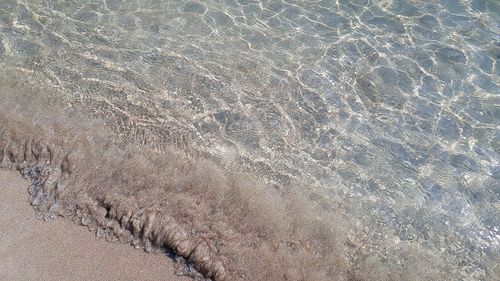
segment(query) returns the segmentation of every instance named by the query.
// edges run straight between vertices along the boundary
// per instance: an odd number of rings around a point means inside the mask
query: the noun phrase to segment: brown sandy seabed
[[[149,254],[141,250],[136,250],[127,244],[111,243],[107,242],[102,239],[96,239],[94,234],[88,231],[83,227],[61,218],[48,222],[36,218],[35,213],[28,201],[26,190],[28,182],[15,173],[0,169],[0,188],[3,192],[0,201],[0,280],[7,281],[35,280],[40,281],[58,280],[62,281],[73,280],[111,281],[116,280],[148,280],[183,281],[194,280],[188,277],[178,276],[174,273],[174,262],[164,255],[158,254]]]
[[[384,245],[388,258],[373,255],[368,243],[350,235],[356,224],[336,215],[335,208],[298,186],[288,186],[286,191],[270,187],[247,174],[223,170],[208,159],[191,157],[173,148],[159,153],[139,145],[120,145],[101,122],[81,119],[77,109],[65,107],[56,93],[41,100],[38,90],[12,83],[0,86],[0,157],[2,166],[18,170],[31,181],[30,188],[18,183],[14,199],[2,198],[0,229],[25,228],[8,231],[0,242],[0,265],[7,264],[0,271],[0,277],[9,280],[55,280],[90,280],[177,280],[170,269],[170,278],[159,271],[173,268],[157,264],[161,260],[168,264],[166,257],[149,262],[130,246],[97,242],[89,232],[83,233],[72,221],[95,229],[99,227],[119,241],[171,250],[191,264],[206,277],[218,281],[252,280],[273,281],[288,281],[443,280],[460,280],[449,274],[453,269],[438,256],[415,245],[403,243]],[[68,221],[57,220],[50,225],[36,220],[28,203],[27,192],[31,203],[42,215],[66,217]],[[104,278],[85,276],[91,271]],[[26,208],[26,214],[18,214],[18,208]],[[2,183],[12,184],[10,177]],[[16,271],[17,277],[6,276]],[[141,272],[148,275],[136,277]],[[0,188],[4,177],[1,173]]]

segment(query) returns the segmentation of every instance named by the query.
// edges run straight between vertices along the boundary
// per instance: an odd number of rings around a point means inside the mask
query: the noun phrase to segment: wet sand
[[[28,183],[16,173],[0,169],[0,189],[2,193],[0,201],[0,280],[10,280],[14,281],[29,280],[36,280],[40,281],[57,280],[63,281],[70,280],[155,280],[188,281],[193,279],[186,277],[179,277],[174,274],[173,262],[164,256],[149,254],[125,244],[112,243],[96,239],[94,234],[82,227],[60,218],[50,222],[45,222],[36,218],[33,210],[28,202],[26,188]]]

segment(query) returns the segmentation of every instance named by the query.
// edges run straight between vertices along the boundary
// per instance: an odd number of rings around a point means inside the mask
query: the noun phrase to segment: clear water
[[[301,185],[329,203],[331,209],[353,221],[359,228],[354,235],[370,244],[371,254],[386,257],[388,248],[409,244],[442,257],[457,270],[463,280],[499,280],[500,221],[500,2],[495,0],[385,1],[358,0],[288,1],[270,0],[210,1],[96,1],[22,1],[0,0],[0,66],[25,83],[49,85],[66,93],[68,102],[85,109],[88,113],[104,119],[127,141],[141,143],[160,150],[173,143],[181,147],[193,146],[217,158],[224,165],[231,165],[265,179],[285,191],[289,184]]]

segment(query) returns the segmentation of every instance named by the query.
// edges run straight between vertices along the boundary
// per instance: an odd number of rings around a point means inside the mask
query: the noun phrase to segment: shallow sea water
[[[0,5],[0,61],[3,71],[13,73],[17,80],[30,85],[50,87],[64,93],[67,103],[84,110],[90,116],[103,119],[126,142],[142,144],[161,152],[172,144],[186,151],[194,149],[225,166],[235,167],[263,179],[285,194],[290,184],[312,191],[316,200],[353,223],[353,235],[370,246],[370,254],[388,263],[405,262],[397,245],[409,245],[443,258],[463,280],[499,280],[500,246],[500,2],[495,0],[385,1],[358,0],[288,1],[269,0],[137,1],[21,1],[1,0]]]

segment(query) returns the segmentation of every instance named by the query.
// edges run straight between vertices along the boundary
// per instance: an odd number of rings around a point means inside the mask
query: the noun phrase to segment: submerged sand
[[[61,218],[48,222],[37,219],[33,210],[29,204],[26,189],[28,182],[24,180],[16,173],[0,169],[0,188],[3,192],[0,198],[0,279],[16,281],[25,280],[58,280],[62,281],[69,280],[158,280],[185,281],[193,279],[186,277],[179,277],[174,274],[173,261],[161,254],[149,254],[125,244],[113,243],[96,239],[94,233],[88,231],[84,228]]]

